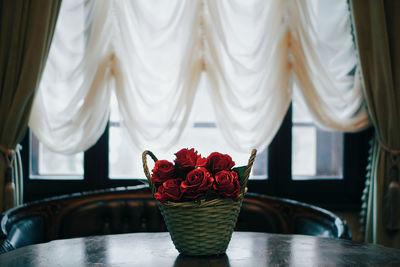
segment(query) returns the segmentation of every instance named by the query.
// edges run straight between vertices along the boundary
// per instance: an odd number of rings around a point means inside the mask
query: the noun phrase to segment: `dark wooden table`
[[[143,233],[99,236],[52,241],[47,243],[28,246],[0,255],[0,266],[71,266],[75,267],[86,266],[186,266],[192,267],[199,266],[266,266],[270,265],[277,266],[327,266],[392,265],[400,266],[400,250],[387,248],[382,246],[362,243],[357,243],[345,240],[323,238],[299,235],[286,235],[249,232],[235,232],[225,255],[204,257],[192,257],[180,255],[175,249],[168,233]]]

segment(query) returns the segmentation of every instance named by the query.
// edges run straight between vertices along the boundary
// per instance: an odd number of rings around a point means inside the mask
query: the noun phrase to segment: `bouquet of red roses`
[[[176,158],[173,163],[166,160],[157,160],[152,171],[151,179],[158,190],[153,196],[161,202],[172,201],[176,202],[181,201],[205,198],[222,197],[237,200],[241,190],[238,172],[231,168],[236,164],[229,155],[216,152],[211,153],[207,158],[203,158],[195,149],[187,149],[185,148],[175,153]]]

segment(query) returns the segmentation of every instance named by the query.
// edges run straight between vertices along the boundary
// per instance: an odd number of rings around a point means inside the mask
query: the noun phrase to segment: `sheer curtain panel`
[[[55,152],[73,153],[85,150],[95,143],[104,130],[110,113],[110,95],[114,89],[118,101],[122,122],[127,129],[132,142],[139,147],[151,149],[165,149],[178,140],[188,123],[189,116],[195,99],[201,74],[206,78],[217,121],[217,125],[230,145],[239,151],[247,151],[253,147],[263,150],[270,142],[278,129],[293,98],[293,88],[297,88],[298,99],[307,105],[318,123],[326,128],[347,131],[356,131],[366,127],[370,123],[365,110],[351,32],[347,1],[284,1],[276,0],[226,1],[204,0],[134,1],[74,0],[63,3],[49,59],[31,115],[30,127],[42,143]]]

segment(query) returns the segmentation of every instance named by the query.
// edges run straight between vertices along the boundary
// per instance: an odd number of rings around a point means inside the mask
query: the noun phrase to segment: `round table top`
[[[234,232],[226,254],[217,256],[195,257],[180,255],[175,249],[168,233],[140,233],[86,237],[51,241],[51,242],[23,247],[7,253],[0,255],[0,266],[72,266],[76,267],[83,266],[191,266],[262,266],[273,265],[296,266],[322,266],[359,265],[400,265],[400,250],[366,243],[358,243],[346,240],[324,238],[300,235],[293,235],[271,234],[251,232]]]

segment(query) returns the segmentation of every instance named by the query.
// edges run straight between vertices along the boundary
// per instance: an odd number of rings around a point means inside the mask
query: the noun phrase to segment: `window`
[[[306,108],[298,104],[293,103],[292,125],[292,176],[294,180],[309,179],[313,177],[321,179],[343,179],[343,134],[339,132],[333,132],[321,130],[312,121],[312,119]]]
[[[171,147],[165,154],[158,151],[153,151],[158,158],[173,161],[174,157],[174,153],[185,147],[197,149],[203,156],[207,156],[214,151],[218,151],[229,154],[236,162],[236,166],[246,165],[250,153],[239,153],[232,149],[218,130],[216,123],[212,105],[207,92],[207,85],[205,77],[203,77],[201,85],[193,107],[192,114],[188,128],[183,134],[179,142]],[[132,144],[129,144],[129,137],[124,129],[121,125],[117,101],[112,101],[112,106],[110,122],[109,155],[109,177],[114,180],[123,179],[132,179],[132,177],[139,177],[144,178],[141,155],[145,148],[141,149]],[[256,161],[256,170],[252,177],[266,178],[267,174],[264,162]]]
[[[319,129],[297,113],[298,106],[294,105],[289,110],[280,129],[269,147],[264,151],[258,151],[257,157],[249,184],[249,191],[290,198],[313,203],[330,208],[358,208],[365,174],[365,168],[367,161],[368,142],[371,135],[371,130],[353,134],[344,134],[337,132],[326,132]],[[31,133],[27,134],[23,141],[23,149],[22,154],[24,158],[25,202],[51,196],[75,192],[120,186],[128,186],[142,183],[137,178],[144,178],[141,162],[141,152],[133,149],[128,144],[117,118],[111,115],[111,119],[106,131],[97,143],[86,152],[70,156],[61,155],[46,150]],[[200,120],[192,124],[187,138],[182,141],[189,145],[195,143],[189,138],[202,138],[216,131],[216,123]],[[213,138],[213,146],[209,147],[210,151],[220,151],[231,153],[225,149],[222,138],[217,141]],[[247,153],[238,156],[233,154],[234,159],[240,158],[241,162],[236,164],[245,165],[248,157]],[[205,156],[209,153],[199,148]],[[206,141],[204,148],[208,145]]]
[[[249,185],[250,191],[292,198],[324,205],[337,205],[359,202],[359,195],[366,162],[368,131],[356,134],[346,134],[322,131],[312,123],[310,116],[299,103],[294,102],[288,111],[279,131],[268,148],[263,151],[259,151]],[[117,102],[113,96],[111,113],[106,131],[94,146],[84,153],[67,156],[60,155],[47,150],[32,134],[28,134],[24,140],[25,174],[25,200],[32,200],[47,196],[93,189],[138,184],[143,176],[141,157],[142,150],[129,143],[118,109]],[[156,153],[159,158],[172,160],[173,153],[183,147],[195,147],[203,156],[215,151],[230,153],[238,165],[245,165],[250,153],[238,153],[229,149],[229,146],[219,132],[206,91],[208,87],[207,82],[203,76],[187,130],[182,136],[180,143],[171,148],[167,154]],[[93,116],[106,119],[101,122],[106,123],[108,112],[104,112],[104,107],[109,98],[107,94],[104,102],[96,101],[96,115],[103,112],[103,116]],[[64,85],[66,97],[70,94],[70,88],[87,80],[79,75],[79,79],[73,79],[73,86]],[[350,76],[348,71],[337,67],[336,62],[330,62],[342,76]],[[81,55],[85,53],[87,35],[83,34],[85,38],[79,45]],[[260,72],[262,79],[257,81],[257,84],[270,84],[262,78],[269,77],[269,73]],[[52,143],[59,146],[61,142],[73,144],[65,141],[71,135],[59,135],[64,138]],[[74,98],[75,102],[69,103],[68,107],[75,108],[76,102],[89,103],[80,98]],[[203,16],[198,28],[201,33],[206,29]],[[157,55],[149,54],[150,61],[157,61]],[[201,35],[199,45],[204,46],[205,35]],[[166,68],[157,73],[166,74],[171,68]],[[287,94],[284,107],[286,107],[291,94]],[[112,63],[116,54],[107,55]],[[146,127],[153,127],[154,120],[150,120]],[[107,78],[107,87],[112,88],[113,84]],[[67,67],[74,70],[74,64],[80,65],[78,61]],[[347,43],[351,45],[351,37],[348,33]],[[242,82],[254,86],[255,82],[248,83],[245,78]],[[202,55],[202,69],[206,65]],[[122,100],[132,98],[119,95]],[[266,106],[263,99],[258,106]],[[346,67],[351,69],[355,63],[353,62]],[[49,75],[50,81],[58,75]],[[282,66],[288,63],[285,56]],[[51,106],[63,106],[53,102]],[[90,136],[85,133],[81,133],[81,137]],[[49,112],[58,120],[56,113]],[[73,137],[69,140],[80,140],[82,139]],[[278,17],[277,22],[286,21]],[[85,23],[74,21],[81,26]],[[263,122],[264,116],[257,117]],[[284,83],[281,92],[287,87]],[[72,71],[76,74],[86,72]],[[109,15],[112,19],[119,16]],[[105,6],[105,10],[114,10]],[[73,37],[70,41],[75,46]],[[63,41],[61,46],[68,46]],[[152,110],[150,105],[145,110]],[[289,70],[285,76],[290,77]],[[262,33],[254,36],[265,36]],[[130,112],[137,115],[141,112]],[[137,106],[147,101],[141,101]],[[100,129],[95,126],[90,129]],[[155,92],[149,99],[154,98]],[[281,113],[274,116],[286,115]],[[88,23],[88,27],[95,24]],[[227,73],[231,67],[227,66]],[[89,53],[95,51],[88,49]],[[167,75],[163,79],[169,79]],[[106,77],[117,77],[110,75]],[[147,80],[153,82],[152,78]],[[277,92],[270,90],[273,94]],[[285,51],[281,53],[287,55]],[[136,105],[126,105],[131,107]]]

